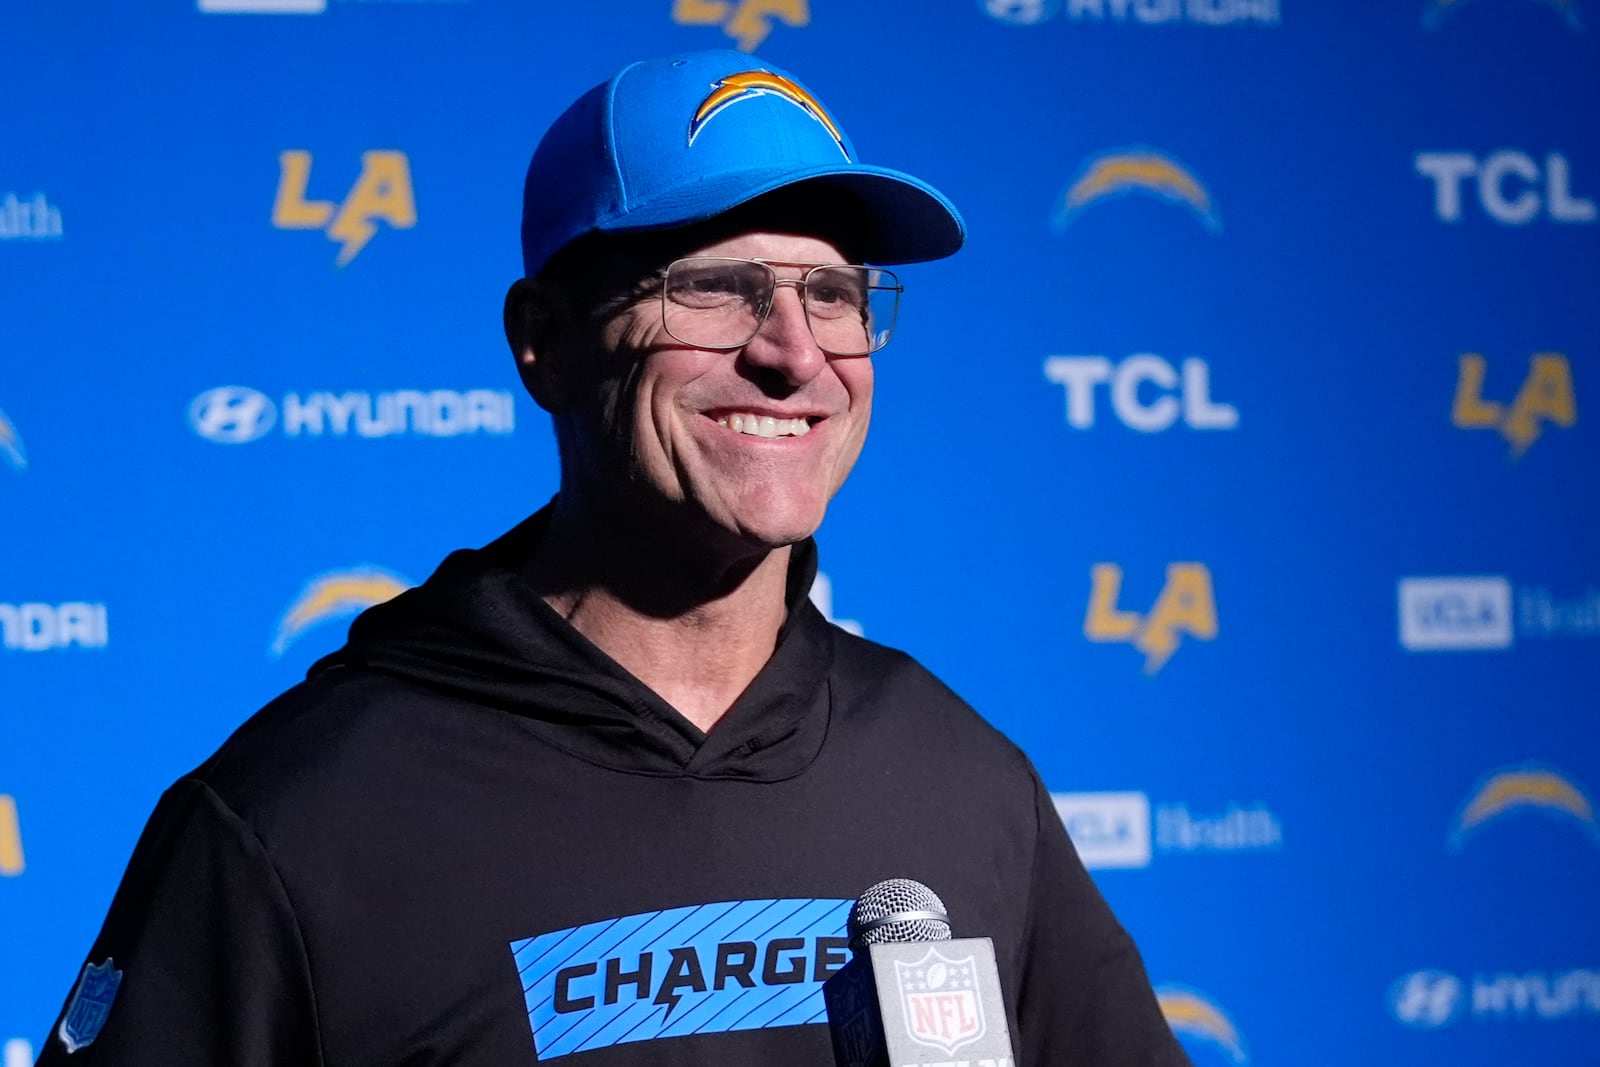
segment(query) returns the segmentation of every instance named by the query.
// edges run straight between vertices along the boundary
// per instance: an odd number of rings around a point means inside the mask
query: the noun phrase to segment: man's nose
[[[827,356],[819,347],[808,323],[803,302],[803,288],[798,279],[779,279],[774,292],[772,306],[757,333],[745,347],[743,357],[751,366],[758,367],[782,376],[787,383],[796,386],[802,385],[816,377],[827,364]]]

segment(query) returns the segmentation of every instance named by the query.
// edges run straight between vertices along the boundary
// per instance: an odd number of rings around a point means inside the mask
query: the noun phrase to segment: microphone
[[[837,1067],[1015,1067],[992,941],[988,937],[953,939],[945,905],[931,889],[915,880],[896,878],[877,883],[862,893],[852,908],[847,928],[854,959],[823,985]]]

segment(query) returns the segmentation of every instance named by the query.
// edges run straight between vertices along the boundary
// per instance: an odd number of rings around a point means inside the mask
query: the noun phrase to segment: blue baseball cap
[[[735,50],[711,50],[634,63],[578,99],[549,128],[532,157],[525,183],[521,235],[525,274],[533,277],[562,246],[589,232],[621,233],[668,229],[702,222],[765,194],[801,183],[817,183],[844,191],[864,207],[865,223],[858,250],[865,261],[885,265],[943,258],[961,248],[965,226],[952,202],[928,184],[902,172],[860,163],[849,138],[813,94],[784,71]]]

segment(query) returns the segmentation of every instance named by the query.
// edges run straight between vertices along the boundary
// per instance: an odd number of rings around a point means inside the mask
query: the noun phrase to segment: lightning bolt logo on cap
[[[1167,155],[1149,148],[1138,146],[1099,154],[1087,161],[1069,185],[1052,222],[1057,231],[1066,229],[1087,209],[1105,200],[1136,193],[1183,205],[1213,233],[1221,231],[1220,215],[1209,193],[1192,171]]]
[[[0,411],[0,453],[14,470],[26,470],[28,464],[26,455],[20,435],[3,411]]]
[[[280,656],[304,633],[322,623],[358,614],[365,609],[393,598],[410,587],[410,583],[389,571],[368,565],[327,572],[310,581],[280,619],[271,647],[273,656]]]
[[[1586,794],[1569,777],[1550,767],[1537,764],[1526,764],[1495,770],[1481,780],[1466,801],[1454,820],[1448,842],[1451,850],[1459,850],[1471,834],[1493,820],[1518,811],[1536,811],[1580,826],[1587,832],[1593,842],[1600,846],[1600,823],[1597,819],[1594,806]]]
[[[697,107],[688,127],[688,142],[691,146],[708,122],[732,105],[764,95],[776,96],[798,107],[825,128],[848,160],[849,155],[844,146],[842,132],[815,96],[788,77],[762,70],[731,74],[716,81],[711,91]]]
[[[1249,1063],[1249,1058],[1237,1029],[1225,1013],[1208,997],[1196,990],[1183,986],[1169,985],[1156,989],[1158,1003],[1163,1014],[1175,1034],[1200,1039],[1221,1049],[1236,1063]]]

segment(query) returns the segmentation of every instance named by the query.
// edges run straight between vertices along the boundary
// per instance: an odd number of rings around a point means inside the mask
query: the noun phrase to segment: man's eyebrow
[[[656,268],[636,273],[631,271],[624,277],[610,277],[598,278],[576,287],[572,295],[575,302],[586,312],[586,317],[598,319],[617,313],[638,300],[659,294],[664,280],[666,263]]]

